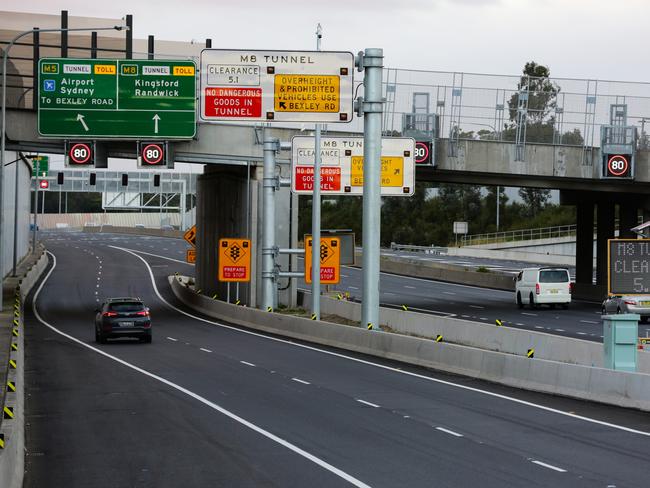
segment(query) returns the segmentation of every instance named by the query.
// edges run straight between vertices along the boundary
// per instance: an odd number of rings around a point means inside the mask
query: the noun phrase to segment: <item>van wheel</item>
[[[533,294],[531,293],[530,292],[529,299],[529,304],[531,309],[533,309],[537,308],[537,304],[535,303]]]
[[[518,308],[521,309],[523,308],[523,303],[521,299],[521,295],[518,291],[517,295],[516,300]]]

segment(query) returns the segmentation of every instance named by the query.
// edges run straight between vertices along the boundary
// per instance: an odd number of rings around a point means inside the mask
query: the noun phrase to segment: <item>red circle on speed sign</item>
[[[428,161],[429,155],[429,148],[427,143],[419,141],[417,141],[415,145],[415,163],[420,164]]]
[[[607,168],[609,173],[615,176],[619,176],[623,175],[628,171],[629,167],[629,163],[626,157],[621,155],[615,155],[610,157],[607,164]]]
[[[85,164],[90,160],[92,155],[90,145],[83,143],[78,143],[71,146],[68,153],[71,162],[75,164]]]
[[[162,160],[164,155],[162,146],[158,144],[149,144],[143,147],[141,155],[143,161],[147,164],[153,165],[157,164]]]

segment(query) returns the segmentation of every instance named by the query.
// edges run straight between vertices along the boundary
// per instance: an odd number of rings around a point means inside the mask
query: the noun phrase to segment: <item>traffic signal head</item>
[[[128,174],[122,174],[121,182],[122,186],[128,186]]]
[[[154,187],[159,187],[160,185],[161,179],[161,175],[159,174],[155,174],[154,177]]]
[[[96,185],[96,173],[90,173],[90,175],[89,184],[93,186]]]
[[[64,183],[64,173],[62,172],[58,172],[57,177],[57,184],[59,185],[63,185]]]

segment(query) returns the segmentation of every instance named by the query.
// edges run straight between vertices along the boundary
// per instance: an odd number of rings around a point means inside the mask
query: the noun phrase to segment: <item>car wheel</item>
[[[516,300],[518,308],[521,309],[523,308],[523,303],[521,297],[521,295],[518,291],[517,295]]]
[[[529,304],[531,309],[533,309],[537,308],[537,304],[535,303],[533,294],[531,293],[530,292],[529,299]]]
[[[97,343],[101,343],[102,342],[102,338],[100,333],[98,332],[100,331],[95,330],[95,340]]]

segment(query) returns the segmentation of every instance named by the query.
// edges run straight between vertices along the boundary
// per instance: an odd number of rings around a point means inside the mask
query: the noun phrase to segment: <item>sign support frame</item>
[[[313,186],[312,207],[312,242],[320,245],[321,235],[321,164],[321,124],[315,124],[315,131],[314,178]],[[320,252],[312,252],[312,282],[311,286],[312,300],[312,314],[316,320],[320,320],[320,293],[321,289],[320,274]],[[320,23],[317,25],[316,36],[317,51],[321,50],[322,29]]]

